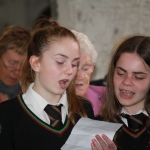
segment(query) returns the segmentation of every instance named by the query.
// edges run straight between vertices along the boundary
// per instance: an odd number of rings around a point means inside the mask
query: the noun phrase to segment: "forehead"
[[[21,60],[25,58],[25,55],[18,54],[15,50],[9,49],[1,56],[4,58],[8,59]]]
[[[2,56],[3,59],[9,61],[14,61],[19,63],[23,63],[24,59],[25,59],[25,55],[21,55],[16,52],[13,50],[7,50]]]
[[[121,67],[127,70],[136,71],[150,71],[150,68],[144,61],[140,56],[139,58],[139,55],[135,53],[123,53],[118,60],[116,64],[117,67]]]
[[[50,55],[59,55],[59,54],[68,56],[73,57],[79,57],[80,55],[79,47],[78,42],[71,38],[63,38],[65,39],[60,39],[54,42],[49,45],[47,45],[46,50],[45,52],[49,54]]]
[[[90,55],[88,54],[81,54],[80,57],[80,65],[88,63],[91,63],[92,65],[92,59]]]

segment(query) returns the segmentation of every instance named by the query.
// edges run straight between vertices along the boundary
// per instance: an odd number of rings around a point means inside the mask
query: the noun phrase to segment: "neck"
[[[129,109],[126,107],[124,107],[124,108],[127,113],[131,115],[135,115],[137,113],[141,110],[145,108],[143,107],[141,108],[136,110],[130,109]]]
[[[47,101],[52,104],[57,104],[60,100],[62,95],[59,94],[57,95],[53,93],[48,92],[44,90],[40,89],[36,86],[36,83],[35,85],[34,83],[33,90],[37,93]]]

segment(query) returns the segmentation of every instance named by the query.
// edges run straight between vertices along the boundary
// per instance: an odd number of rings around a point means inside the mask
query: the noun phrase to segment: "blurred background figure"
[[[93,73],[95,66],[95,65],[97,58],[97,53],[93,45],[87,36],[82,33],[72,30],[78,41],[80,46],[80,61],[76,78],[75,82],[76,94],[87,98],[88,99],[89,99],[93,106],[94,113],[95,117],[99,112],[104,100],[106,87],[102,86],[97,86],[89,85],[90,81],[91,74]]]
[[[27,30],[19,26],[9,26],[5,28],[1,36],[0,37],[0,102],[13,98],[21,92],[20,80],[21,74],[22,65],[26,56],[26,47],[28,40],[30,36],[30,32]]]

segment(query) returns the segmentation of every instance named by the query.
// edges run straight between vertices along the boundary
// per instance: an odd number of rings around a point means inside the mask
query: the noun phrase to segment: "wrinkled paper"
[[[68,139],[61,149],[62,150],[91,150],[91,144],[93,137],[94,139],[96,134],[100,135],[104,134],[110,138],[112,140],[116,131],[122,126],[122,124],[116,123],[111,123],[102,121],[94,120],[87,118],[81,118],[74,127]]]

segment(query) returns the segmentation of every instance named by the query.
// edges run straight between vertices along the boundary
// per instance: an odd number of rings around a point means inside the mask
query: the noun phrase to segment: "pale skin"
[[[101,138],[99,135],[97,135],[94,137],[98,140],[96,141],[94,138],[92,141],[91,146],[92,150],[117,150],[117,148],[113,141],[112,141],[105,135],[103,133]],[[104,141],[105,139],[105,143]]]
[[[75,83],[75,87],[77,95],[84,96],[87,91],[87,88],[88,90],[90,80],[91,74],[85,74],[81,71],[80,70],[78,71],[77,72]],[[83,65],[88,64],[93,64],[92,61],[92,59],[90,55],[86,54],[81,54],[80,57],[79,67],[78,67],[79,69],[82,68]]]
[[[140,110],[144,108],[144,104],[145,98],[149,90],[150,86],[150,67],[135,53],[126,53],[122,54],[117,62],[114,75],[114,84],[115,94],[119,102],[125,109],[130,115],[134,114]]]
[[[75,76],[77,71],[77,68],[80,56],[78,43],[72,39],[68,38],[65,38],[51,44],[51,46],[47,46],[45,51],[40,59],[36,56],[31,56],[30,61],[31,66],[33,70],[34,70],[36,75],[34,84],[33,89],[39,94],[46,100],[53,104],[54,104],[58,103],[60,99],[62,94],[66,89]]]

